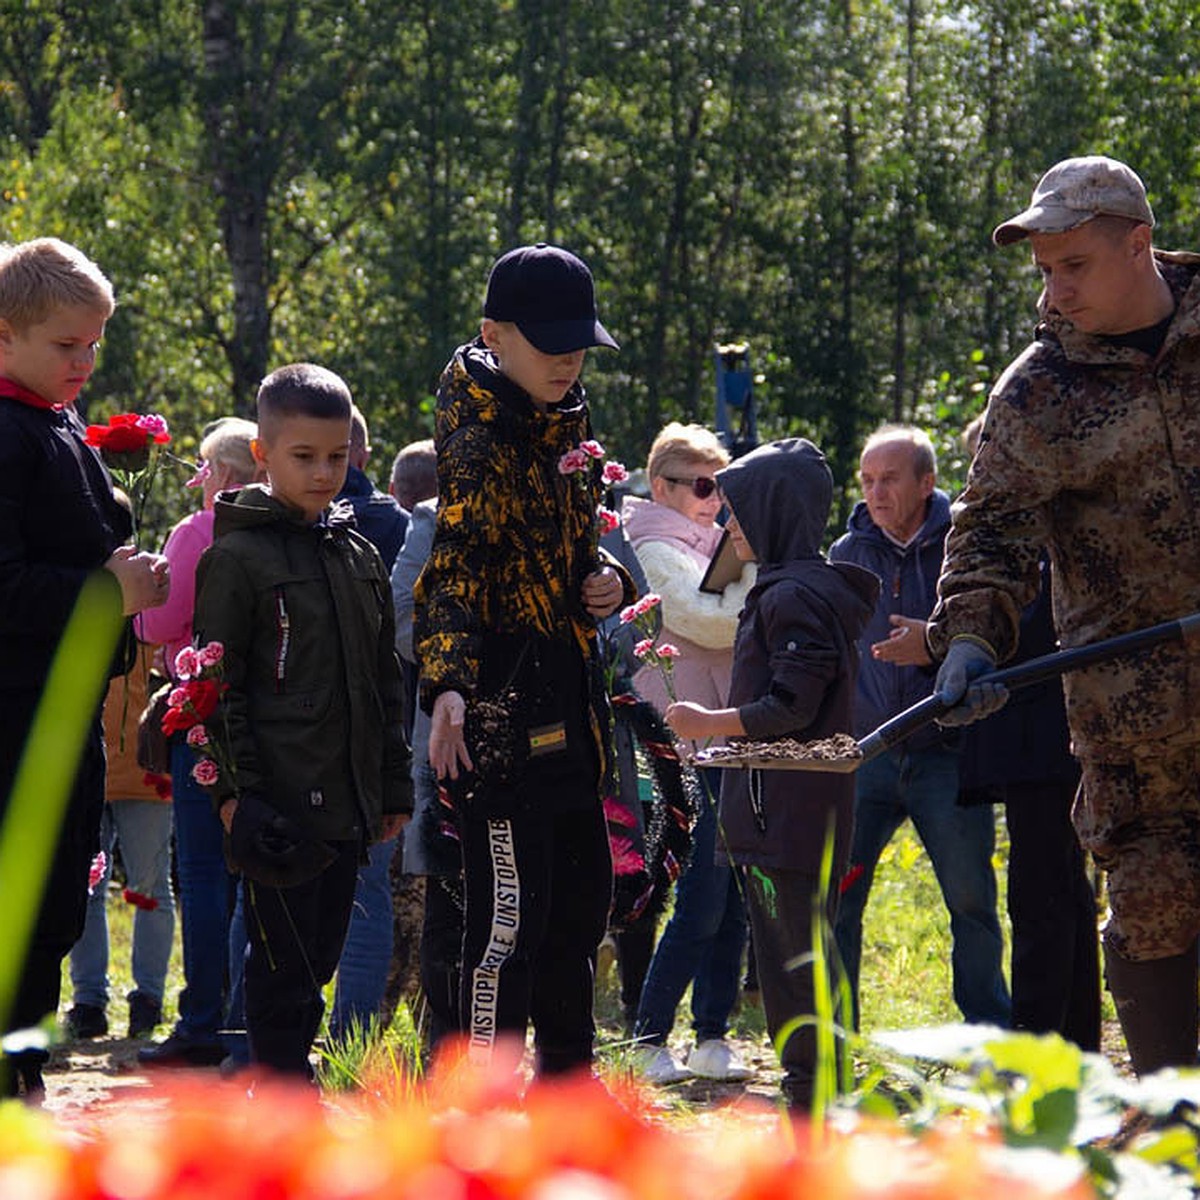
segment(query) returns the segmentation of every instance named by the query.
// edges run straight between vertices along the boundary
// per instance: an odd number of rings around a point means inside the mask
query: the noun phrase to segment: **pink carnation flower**
[[[604,457],[605,452],[603,446],[597,441],[593,439],[581,441],[578,448],[586,456],[595,459],[600,459]]]
[[[641,597],[634,605],[635,611],[637,616],[642,616],[648,613],[653,609],[661,604],[661,595],[651,592]]]
[[[209,758],[202,758],[194,766],[191,773],[196,782],[202,786],[213,786],[219,778],[219,771],[215,762]]]
[[[620,527],[620,517],[618,513],[604,507],[599,507],[597,513],[597,521],[602,534],[607,534],[612,532]]]
[[[680,657],[680,651],[676,646],[670,643],[662,643],[657,648],[657,653],[660,658],[672,659]]]
[[[172,709],[177,709],[182,708],[187,705],[190,699],[190,693],[187,688],[182,685],[171,690],[168,696],[168,707]]]
[[[168,435],[169,431],[167,421],[160,414],[148,414],[137,417],[137,426],[149,434],[157,441],[166,440],[162,435]]]
[[[174,663],[176,677],[183,679],[192,679],[201,671],[201,665],[196,651],[191,647],[184,647],[177,653]],[[175,703],[174,699],[169,703]]]
[[[91,894],[104,875],[107,868],[107,853],[100,849],[94,857],[89,867],[88,884],[88,893]]]
[[[224,648],[222,643],[214,640],[208,643],[197,651],[197,659],[202,668],[212,667],[218,665],[224,657]]]
[[[186,735],[186,742],[188,746],[194,749],[199,749],[205,747],[211,742],[206,727],[202,724],[198,724],[190,728]]]
[[[558,464],[558,471],[564,475],[570,475],[586,468],[588,461],[588,457],[579,447],[564,453],[560,458]]]
[[[633,649],[634,655],[639,658],[643,658],[653,651],[653,638],[647,638],[636,643]]]
[[[619,624],[626,625],[632,623],[637,619],[638,614],[636,605],[630,605],[622,609],[619,615]]]
[[[610,461],[602,469],[602,480],[607,485],[625,482],[629,477],[627,469],[620,462]]]

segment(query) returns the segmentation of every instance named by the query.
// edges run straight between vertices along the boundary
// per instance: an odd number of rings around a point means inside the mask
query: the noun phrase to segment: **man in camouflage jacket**
[[[990,397],[981,443],[962,496],[955,506],[928,643],[942,664],[937,687],[948,701],[966,696],[951,721],[986,715],[985,687],[968,688],[968,678],[1014,652],[1021,609],[1036,596],[1041,547],[1050,551],[1055,625],[1061,645],[1073,646],[1180,617],[1197,608],[1200,595],[1200,256],[1152,250],[1153,217],[1140,179],[1120,162],[1099,156],[1064,160],[1042,177],[1029,208],[995,230],[999,246],[1027,238],[1044,281],[1035,341],[1007,368]],[[1073,747],[1083,771],[1073,816],[1082,843],[1108,873],[1110,909],[1103,935],[1107,978],[1137,1073],[1195,1062],[1197,1039],[1197,943],[1200,915],[1200,650],[1176,643],[1067,675],[1065,689]]]

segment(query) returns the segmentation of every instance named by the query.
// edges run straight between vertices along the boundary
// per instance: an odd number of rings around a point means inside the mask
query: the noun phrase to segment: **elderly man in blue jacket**
[[[879,856],[905,818],[911,819],[933,865],[950,916],[954,999],[967,1022],[1009,1025],[1012,1006],[1002,970],[1002,938],[997,912],[997,889],[992,863],[994,824],[991,806],[959,806],[959,755],[956,736],[931,727],[859,767],[856,777],[853,842],[836,924],[837,943],[851,985],[857,1027],[863,915]],[[883,583],[876,611],[860,640],[861,661],[854,711],[855,735],[860,737],[933,692],[934,674],[922,640],[911,620],[924,621],[933,610],[950,512],[948,495],[936,488],[936,455],[928,436],[917,427],[885,426],[869,438],[859,460],[863,498],[852,511],[847,532],[831,547],[830,560],[856,563],[875,572]],[[912,654],[895,653],[896,638],[912,642]]]

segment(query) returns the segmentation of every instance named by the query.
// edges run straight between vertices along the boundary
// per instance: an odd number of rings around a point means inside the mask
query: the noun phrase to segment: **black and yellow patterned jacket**
[[[565,476],[559,469],[560,458],[592,435],[583,390],[577,383],[558,406],[541,413],[524,390],[499,372],[494,357],[478,339],[458,349],[439,382],[435,437],[438,456],[439,501],[434,546],[414,591],[416,647],[422,674],[422,703],[429,712],[439,692],[456,689],[469,701],[514,689],[524,701],[558,704],[570,730],[596,740],[602,764],[606,705],[595,647],[597,629],[580,602],[582,581],[600,562],[617,565],[594,547],[593,532],[600,492],[597,469]],[[636,598],[632,582],[618,565],[626,583],[626,603]]]

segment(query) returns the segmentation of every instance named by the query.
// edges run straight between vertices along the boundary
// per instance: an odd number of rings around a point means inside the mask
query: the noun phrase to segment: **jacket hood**
[[[715,475],[760,565],[760,575],[774,565],[797,560],[819,558],[831,506],[833,484],[831,471],[821,450],[804,438],[789,438],[764,445],[743,456]]]
[[[763,586],[782,576],[794,579],[822,596],[833,608],[849,643],[853,645],[858,641],[876,610],[881,585],[879,577],[873,572],[854,563],[844,562],[827,563],[822,560],[794,563],[759,575],[759,585]]]
[[[722,529],[717,525],[704,527],[667,505],[637,497],[629,496],[624,499],[622,506],[622,523],[629,539],[636,548],[642,542],[651,540],[666,542],[711,557],[721,537]]]
[[[219,492],[214,502],[214,538],[230,532],[281,522],[303,527],[310,524],[299,509],[278,500],[261,484],[250,484],[238,489]],[[321,522],[332,526],[343,525],[352,527],[356,524],[352,507],[347,502],[335,501],[326,511]]]

